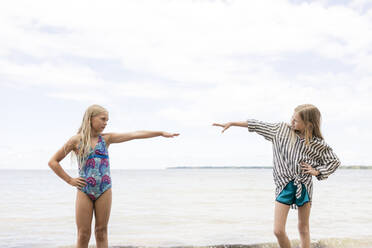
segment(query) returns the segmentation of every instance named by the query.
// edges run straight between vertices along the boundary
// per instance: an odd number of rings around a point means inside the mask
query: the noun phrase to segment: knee
[[[95,231],[96,241],[105,241],[107,238],[107,226],[97,226],[96,228],[95,226]]]
[[[302,235],[309,235],[309,224],[303,223],[299,223],[298,226],[298,230],[301,236]]]
[[[89,229],[83,228],[79,228],[78,231],[78,241],[81,243],[88,243],[90,238],[91,232],[91,230]]]
[[[287,236],[286,235],[285,229],[275,228],[274,231],[274,235],[279,239]]]

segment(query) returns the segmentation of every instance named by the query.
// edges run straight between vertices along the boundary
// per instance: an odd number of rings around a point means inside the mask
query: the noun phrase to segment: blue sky
[[[94,103],[103,105],[110,111],[110,120],[106,132],[125,132],[137,130],[163,130],[182,133],[175,139],[156,138],[117,144],[110,147],[112,169],[156,169],[171,166],[241,166],[272,165],[271,145],[262,138],[237,127],[221,135],[220,129],[210,126],[214,122],[240,121],[252,118],[270,122],[289,121],[295,106],[305,103],[314,103],[323,113],[323,134],[345,165],[358,164],[371,165],[370,149],[372,114],[372,4],[366,0],[334,1],[292,1],[278,0],[236,1],[158,1],[9,1],[0,9],[0,98],[2,109],[1,127],[3,131],[0,151],[5,159],[0,161],[0,168],[33,169],[48,169],[47,162],[56,150],[78,130],[85,108]],[[67,158],[62,165],[68,169],[77,167]]]

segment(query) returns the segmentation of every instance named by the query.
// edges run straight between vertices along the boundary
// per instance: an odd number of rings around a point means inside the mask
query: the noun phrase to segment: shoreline
[[[168,170],[191,169],[200,169],[204,170],[213,169],[221,169],[219,170],[228,169],[234,169],[239,170],[244,169],[273,169],[273,167],[271,166],[176,166],[172,167],[158,168],[148,168],[126,169],[121,168],[115,169],[110,169],[113,171],[159,171]],[[372,170],[372,165],[347,165],[343,166],[341,166],[337,169],[346,170]],[[0,171],[51,171],[50,168],[46,168],[42,169],[38,168],[0,168]],[[75,171],[78,169],[72,168],[64,168],[68,171]]]
[[[309,248],[351,248],[349,247],[358,248],[372,248],[372,238],[368,237],[362,237],[358,238],[324,238],[317,240],[312,240]],[[266,242],[268,243],[245,244],[229,244],[207,245],[186,245],[182,246],[178,245],[174,246],[159,246],[123,245],[119,245],[109,246],[109,248],[279,248],[279,245],[275,242]],[[294,239],[290,241],[292,247],[300,247],[300,240]],[[59,248],[72,248],[76,246],[59,246]],[[96,245],[89,245],[89,248],[96,248]]]
[[[165,168],[168,170],[169,169],[273,169],[273,167],[271,166],[178,166],[174,167],[169,167]],[[352,169],[363,170],[368,169],[368,170],[372,169],[372,166],[356,165],[351,165],[347,166],[341,166],[337,169]]]
[[[349,247],[358,248],[372,248],[372,239],[367,238],[365,239],[340,238],[339,238],[331,238],[325,239],[315,240],[311,242],[310,248],[351,248]],[[185,246],[108,246],[111,248],[279,248],[279,245],[277,243],[269,242],[268,243],[252,244],[221,244],[217,245]],[[301,241],[297,240],[291,240],[291,247],[299,247]],[[95,248],[95,246],[89,246],[89,248]]]

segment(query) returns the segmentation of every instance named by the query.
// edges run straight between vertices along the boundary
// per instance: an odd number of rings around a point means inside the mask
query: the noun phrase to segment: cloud
[[[222,72],[226,65],[226,58],[238,54],[268,56],[277,56],[287,52],[310,51],[328,58],[335,58],[350,61],[350,57],[359,56],[360,51],[368,47],[372,39],[369,20],[352,9],[345,6],[326,7],[316,2],[294,5],[284,1],[235,1],[228,5],[222,2],[163,1],[151,2],[147,1],[138,3],[113,1],[103,4],[96,2],[84,2],[74,3],[72,8],[67,2],[62,5],[54,3],[43,7],[37,2],[31,6],[24,1],[25,8],[15,8],[9,5],[5,26],[12,25],[17,35],[7,35],[8,44],[16,44],[16,48],[37,57],[53,58],[66,54],[95,58],[116,58],[121,60],[125,68],[155,74],[171,80],[198,83],[213,82],[220,77],[225,78]],[[68,32],[44,32],[43,27],[50,29],[68,30]],[[20,41],[13,43],[18,35],[25,37]],[[231,66],[240,66],[234,60]],[[33,11],[26,10],[29,6]],[[43,11],[46,7],[50,11]]]
[[[133,70],[150,72],[168,79],[201,83],[210,82],[222,76],[220,72],[224,67],[226,57],[236,54],[242,54],[268,56],[277,56],[286,52],[311,51],[329,58],[345,59],[357,55],[370,44],[372,37],[369,29],[370,21],[364,16],[345,6],[326,7],[317,3],[294,5],[284,1],[267,1],[235,1],[228,5],[221,2],[164,1],[136,3],[112,1],[103,5],[98,2],[83,2],[75,3],[72,9],[69,3],[43,6],[29,6],[32,10],[10,8],[7,24],[12,23],[15,30],[25,38],[21,42],[17,42],[17,48],[37,56],[49,58],[66,54],[96,58],[119,58],[125,67]],[[46,27],[70,31],[66,34],[44,32],[41,27]],[[11,45],[16,37],[13,35],[8,38]]]

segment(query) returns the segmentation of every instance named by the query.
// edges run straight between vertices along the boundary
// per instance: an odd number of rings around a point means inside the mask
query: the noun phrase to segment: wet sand
[[[372,238],[362,239],[343,239],[331,238],[312,242],[310,247],[313,248],[372,248]],[[260,244],[250,244],[246,245],[242,244],[228,244],[222,245],[200,246],[123,246],[109,246],[109,248],[279,248],[279,245],[276,243],[262,243]],[[291,240],[292,248],[300,248],[300,244],[299,240]],[[63,246],[62,248],[73,248],[76,246]],[[96,245],[89,245],[89,248],[96,248]]]
[[[372,248],[372,239],[363,239],[359,240],[355,239],[341,239],[332,238],[311,242],[311,248]],[[263,243],[261,244],[252,244],[248,245],[238,244],[214,245],[212,246],[185,246],[163,247],[152,247],[130,246],[109,246],[112,248],[279,248],[279,245],[276,243]],[[300,248],[300,244],[299,240],[294,240],[290,242],[292,243],[292,248]]]

